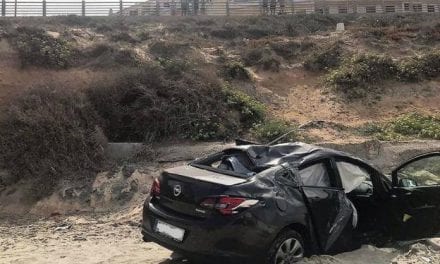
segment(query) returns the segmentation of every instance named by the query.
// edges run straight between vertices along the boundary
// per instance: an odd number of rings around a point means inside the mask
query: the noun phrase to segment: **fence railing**
[[[2,17],[21,16],[44,16],[67,15],[90,16],[106,16],[110,15],[137,16],[155,15],[159,16],[218,15],[257,15],[264,14],[269,15],[311,13],[328,13],[332,14],[351,13],[393,13],[416,12],[440,13],[440,0],[368,0],[364,1],[348,0],[89,0],[0,0],[0,13]]]

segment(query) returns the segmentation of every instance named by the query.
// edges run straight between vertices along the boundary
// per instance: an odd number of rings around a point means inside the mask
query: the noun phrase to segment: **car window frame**
[[[440,185],[424,186],[406,187],[402,187],[398,185],[398,171],[410,164],[426,158],[428,158],[436,156],[440,156],[440,152],[431,152],[423,154],[414,157],[404,162],[394,169],[391,174],[392,180],[392,188],[424,188],[439,187]]]

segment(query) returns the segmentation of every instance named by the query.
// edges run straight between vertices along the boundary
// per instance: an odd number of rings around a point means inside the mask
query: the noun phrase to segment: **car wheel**
[[[276,238],[271,247],[268,255],[267,264],[289,264],[297,262],[303,258],[305,253],[305,249],[303,239],[299,233],[293,230],[287,230],[282,233]]]

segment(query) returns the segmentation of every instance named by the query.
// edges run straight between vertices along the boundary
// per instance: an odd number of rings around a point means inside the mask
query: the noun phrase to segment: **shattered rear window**
[[[247,178],[253,176],[258,172],[254,171],[255,167],[250,159],[245,152],[241,151],[228,151],[226,152],[222,152],[212,155],[205,159],[196,161],[191,165],[198,166],[202,166],[206,169],[213,169],[219,171],[221,171],[233,176],[238,176],[242,178]]]

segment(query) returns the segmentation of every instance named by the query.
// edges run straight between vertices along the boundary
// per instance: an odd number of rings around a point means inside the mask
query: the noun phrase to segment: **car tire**
[[[304,241],[302,237],[299,233],[291,229],[289,229],[284,231],[275,239],[270,248],[267,257],[266,264],[282,264],[280,263],[289,264],[294,263],[300,261],[305,255],[305,248]]]

